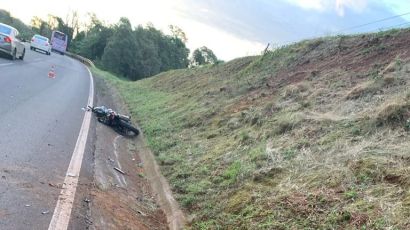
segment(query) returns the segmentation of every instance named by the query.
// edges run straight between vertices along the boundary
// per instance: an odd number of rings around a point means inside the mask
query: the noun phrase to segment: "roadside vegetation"
[[[157,29],[150,23],[144,26],[140,25],[133,27],[127,18],[121,18],[117,24],[108,24],[98,19],[95,14],[89,14],[88,21],[81,21],[78,12],[73,11],[66,15],[65,19],[52,15],[48,15],[46,19],[34,16],[28,26],[12,16],[9,12],[0,9],[0,22],[8,24],[15,27],[21,32],[22,38],[29,41],[34,34],[38,34],[50,38],[53,30],[58,30],[68,35],[68,51],[82,56],[91,60],[100,68],[130,80],[137,80],[153,76],[161,72],[176,69],[182,69],[192,66],[197,66],[223,62],[218,59],[211,49],[204,46],[193,51],[193,55],[189,57],[190,50],[186,47],[187,37],[184,31],[180,28],[174,25],[169,25],[169,35]]]
[[[304,41],[271,51],[262,56],[246,57],[227,62],[188,69],[168,71],[150,78],[133,82],[119,78],[98,69],[93,69],[94,74],[116,87],[141,127],[164,175],[169,181],[177,199],[188,215],[191,229],[406,229],[410,227],[410,173],[410,139],[408,133],[410,127],[409,56],[410,30],[393,30],[374,34],[329,37]]]
[[[34,33],[45,34],[56,28],[73,36],[70,50],[95,60],[98,67],[115,73],[119,77],[95,68],[92,72],[117,88],[141,127],[164,175],[169,181],[177,199],[188,215],[191,229],[410,229],[410,153],[410,139],[408,133],[410,126],[409,58],[410,30],[394,30],[372,34],[330,37],[304,41],[270,51],[262,56],[244,57],[225,63],[218,61],[206,47],[198,49],[194,59],[189,60],[183,31],[171,26],[172,35],[165,35],[151,26],[133,28],[125,17],[117,25],[106,25],[94,17],[85,32],[78,30],[77,16],[73,13],[69,22],[51,16],[47,22],[35,17],[31,26],[27,28],[5,11],[0,11],[0,22],[11,24],[29,37]],[[160,73],[155,76],[134,82],[132,81]],[[120,36],[125,42],[119,42]]]
[[[31,38],[34,34],[30,27],[29,27],[26,25],[20,20],[11,16],[9,12],[4,10],[0,9],[0,23],[4,23],[12,26],[16,28],[20,33],[23,38],[27,39],[31,39]]]

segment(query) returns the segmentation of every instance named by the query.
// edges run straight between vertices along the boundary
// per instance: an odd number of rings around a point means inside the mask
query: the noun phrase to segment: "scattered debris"
[[[88,225],[92,225],[93,223],[93,221],[92,221],[88,218],[86,216],[85,220]]]
[[[143,216],[147,216],[148,215],[139,210],[135,210],[136,212]]]
[[[60,184],[54,184],[50,182],[50,183],[47,184],[51,187],[52,187],[61,189],[62,187],[62,185]]]
[[[84,202],[89,203],[91,202],[91,200],[87,198],[86,199],[85,197]]]
[[[120,169],[116,167],[114,167],[114,169],[124,175],[126,175],[126,173]]]
[[[76,177],[76,174],[72,173],[71,173],[66,174],[70,177]]]

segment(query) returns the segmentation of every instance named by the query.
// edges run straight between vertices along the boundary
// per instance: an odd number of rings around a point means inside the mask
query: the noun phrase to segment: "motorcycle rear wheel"
[[[133,135],[134,136],[138,136],[139,134],[139,130],[131,125],[131,124],[128,123],[123,121],[122,122],[121,120],[119,125],[120,125],[124,134],[125,135],[129,136]],[[132,134],[129,133],[132,132]]]

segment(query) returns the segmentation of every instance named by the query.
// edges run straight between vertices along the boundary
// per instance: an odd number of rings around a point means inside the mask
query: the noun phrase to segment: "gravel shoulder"
[[[75,200],[80,211],[73,213],[71,229],[84,225],[88,229],[182,229],[185,223],[185,217],[173,197],[167,182],[161,174],[153,155],[147,147],[142,134],[136,138],[127,138],[118,134],[111,128],[94,121],[94,128],[91,135],[94,140],[93,153],[93,179],[81,184]],[[95,76],[96,96],[95,105],[104,105],[125,114],[129,113],[117,93],[101,79]],[[123,173],[119,172],[115,168],[120,169]]]

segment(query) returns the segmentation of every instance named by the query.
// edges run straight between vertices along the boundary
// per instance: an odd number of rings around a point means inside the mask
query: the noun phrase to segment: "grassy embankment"
[[[382,33],[353,36],[341,36],[305,41],[278,49],[263,56],[240,58],[224,64],[193,69],[169,71],[148,79],[135,82],[124,81],[94,68],[94,73],[116,87],[139,123],[162,169],[164,176],[169,180],[177,199],[192,219],[191,224],[192,229],[298,229],[304,228],[319,229],[354,229],[358,228],[379,229],[389,228],[404,229],[410,227],[410,139],[408,134],[410,111],[410,95],[408,88],[410,81],[410,30],[395,30]]]

